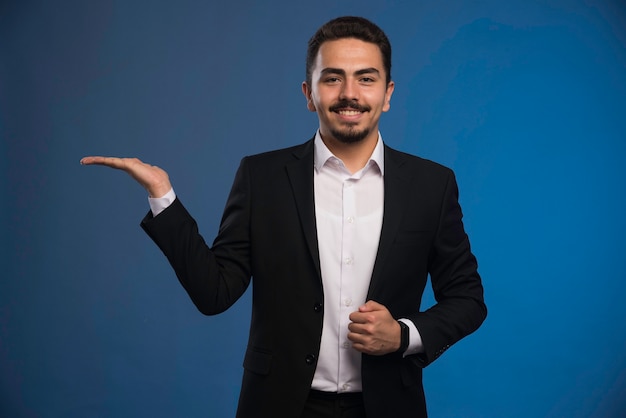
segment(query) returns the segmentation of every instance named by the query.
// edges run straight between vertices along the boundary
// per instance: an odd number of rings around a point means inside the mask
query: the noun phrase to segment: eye
[[[328,77],[324,79],[324,82],[330,84],[337,83],[341,80],[337,77]]]
[[[372,83],[376,80],[374,78],[370,77],[363,77],[359,80],[361,80],[361,82],[366,83]]]

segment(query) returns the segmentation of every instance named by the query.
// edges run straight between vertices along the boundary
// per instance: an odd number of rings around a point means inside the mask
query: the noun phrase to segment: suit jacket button
[[[305,361],[307,365],[312,365],[315,363],[316,357],[316,356],[312,354],[307,354],[305,358]]]
[[[324,306],[320,303],[316,303],[314,306],[314,311],[319,313],[320,312],[322,311],[322,307]]]

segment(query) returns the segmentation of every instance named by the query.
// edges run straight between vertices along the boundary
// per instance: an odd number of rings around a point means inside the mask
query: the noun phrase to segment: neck
[[[347,169],[352,173],[354,173],[362,169],[368,162],[377,144],[378,138],[378,132],[376,130],[374,135],[370,135],[362,140],[354,143],[347,143],[339,141],[334,138],[321,135],[323,142],[336,157],[342,160]]]

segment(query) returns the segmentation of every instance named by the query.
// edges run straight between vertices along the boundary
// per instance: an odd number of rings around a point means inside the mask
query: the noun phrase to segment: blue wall
[[[609,417],[626,415],[626,56],[626,8],[619,0],[397,1],[238,2],[158,1],[32,1],[4,1],[0,8],[0,408],[2,417],[73,417],[138,416],[229,417],[235,413],[250,311],[248,294],[223,316],[204,317],[195,310],[164,259],[137,224],[148,208],[144,191],[122,173],[78,164],[80,157],[93,154],[135,156],[168,169],[178,194],[196,217],[206,238],[212,241],[237,164],[244,155],[303,142],[315,132],[317,117],[306,110],[301,90],[306,42],[319,25],[337,15],[358,14],[372,19],[387,31],[393,45],[396,88],[391,111],[383,117],[382,132],[388,145],[444,163],[457,171],[467,228],[483,275],[490,315],[481,330],[458,344],[424,372],[427,396],[432,417]]]

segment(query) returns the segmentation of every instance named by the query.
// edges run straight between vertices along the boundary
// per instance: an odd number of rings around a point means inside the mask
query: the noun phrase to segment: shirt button
[[[312,365],[315,363],[316,357],[316,356],[312,354],[307,354],[305,358],[305,361],[307,365]]]
[[[352,258],[346,258],[345,260],[345,264],[348,265],[352,265],[353,263],[353,262]]]
[[[351,346],[350,342],[345,342],[342,344],[343,348],[347,349],[350,348],[350,344]]]
[[[351,216],[350,216],[347,218],[347,222],[351,224],[354,222],[354,218]]]
[[[344,300],[344,304],[347,308],[348,307],[352,305],[352,301],[351,298],[348,298]]]
[[[320,303],[316,303],[314,306],[314,311],[317,312],[321,312],[322,310],[323,305]]]
[[[347,391],[350,389],[350,385],[348,384],[343,384],[342,386],[342,390]]]

